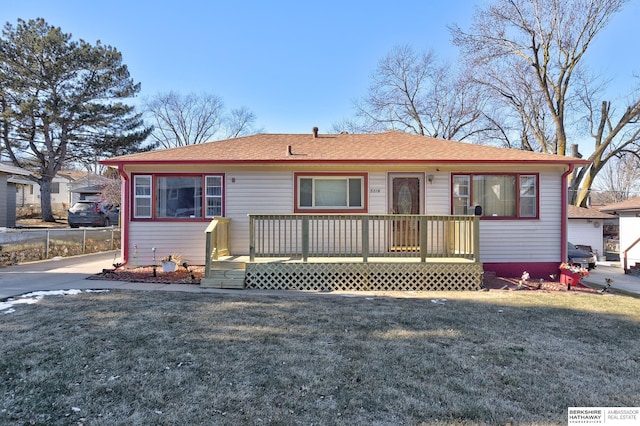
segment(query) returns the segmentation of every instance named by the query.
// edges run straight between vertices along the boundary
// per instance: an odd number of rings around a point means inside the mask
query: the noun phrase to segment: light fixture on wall
[[[433,183],[434,175],[430,174],[428,176],[427,174],[427,179],[430,184],[432,184]]]

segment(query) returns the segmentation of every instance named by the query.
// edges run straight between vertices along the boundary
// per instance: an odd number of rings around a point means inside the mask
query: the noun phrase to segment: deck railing
[[[212,219],[205,231],[206,237],[206,247],[205,270],[208,275],[211,268],[211,262],[218,259],[219,256],[224,256],[229,255],[229,238],[230,234],[229,231],[231,218],[219,218],[217,217]]]
[[[313,215],[258,215],[250,214],[250,261],[254,261],[257,257],[278,257],[299,258],[305,262],[311,257],[361,257],[363,262],[376,257],[416,257],[423,263],[428,258],[461,258],[479,262],[479,218],[475,216],[455,216],[443,215],[437,216],[415,215],[335,215],[331,214]]]

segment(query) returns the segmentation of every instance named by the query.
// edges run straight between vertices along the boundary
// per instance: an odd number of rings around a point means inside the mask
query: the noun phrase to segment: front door
[[[421,212],[421,197],[422,179],[420,176],[400,175],[390,177],[392,190],[390,210],[392,214],[403,215],[419,215]],[[393,221],[393,226],[391,238],[391,249],[401,251],[410,251],[419,250],[419,221],[414,218],[403,217]]]

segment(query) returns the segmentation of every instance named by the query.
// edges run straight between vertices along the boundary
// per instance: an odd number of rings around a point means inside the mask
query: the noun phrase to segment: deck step
[[[201,279],[200,287],[208,288],[241,289],[245,287],[245,269],[246,267],[244,262],[229,262],[220,261],[216,262],[212,262],[211,270],[209,272],[208,276]]]

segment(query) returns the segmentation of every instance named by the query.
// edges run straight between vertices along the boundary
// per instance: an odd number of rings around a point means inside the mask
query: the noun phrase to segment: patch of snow
[[[27,293],[16,298],[10,298],[3,302],[0,302],[0,312],[7,314],[15,312],[14,306],[22,304],[32,304],[37,303],[46,296],[59,296],[76,295],[82,293],[82,290],[72,289],[68,290],[62,290],[40,291]],[[91,293],[108,292],[108,290],[86,290],[83,292]]]

